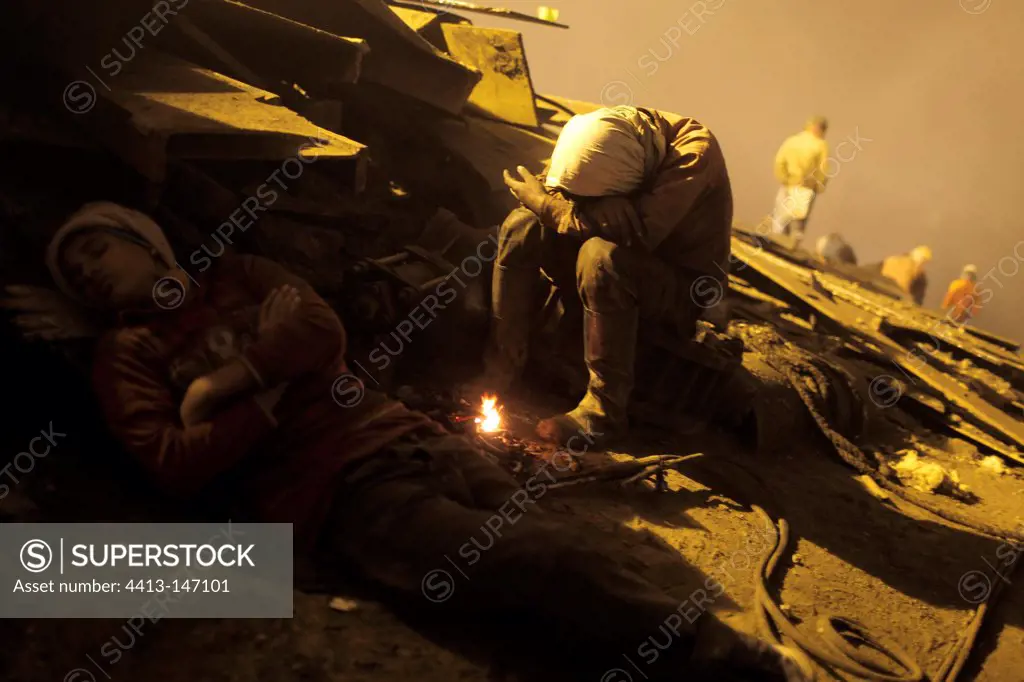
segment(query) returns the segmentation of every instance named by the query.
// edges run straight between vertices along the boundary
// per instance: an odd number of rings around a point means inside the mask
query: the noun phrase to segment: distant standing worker
[[[774,164],[774,173],[781,186],[777,195],[772,217],[773,229],[775,233],[794,237],[796,247],[802,242],[810,212],[817,194],[823,192],[827,183],[826,168],[829,150],[825,139],[828,123],[824,117],[816,116],[809,120],[804,130],[786,139],[777,152]]]
[[[882,275],[895,282],[901,290],[910,295],[917,305],[922,305],[926,293],[927,281],[925,267],[932,258],[932,250],[927,246],[918,246],[908,254],[902,254],[888,257],[882,263]]]
[[[959,324],[965,324],[982,308],[978,295],[976,283],[977,275],[977,268],[973,265],[966,265],[960,277],[951,283],[944,297],[942,305],[949,318]]]

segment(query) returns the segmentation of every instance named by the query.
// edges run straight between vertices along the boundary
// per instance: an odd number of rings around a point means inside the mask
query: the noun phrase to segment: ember
[[[481,416],[476,417],[474,421],[478,426],[479,431],[484,432],[495,432],[501,430],[502,426],[501,407],[497,405],[497,397],[485,395],[482,397]]]

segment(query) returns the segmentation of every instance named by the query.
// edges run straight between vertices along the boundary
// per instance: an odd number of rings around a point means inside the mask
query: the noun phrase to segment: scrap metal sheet
[[[111,91],[99,91],[105,103],[82,120],[99,138],[149,178],[163,180],[168,159],[275,159],[302,158],[365,164],[364,145],[319,127],[285,107],[275,104],[276,95],[156,51],[149,51],[132,63],[131,67],[110,83]]]
[[[478,71],[453,59],[433,46],[408,26],[380,0],[247,0],[248,4],[340,36],[350,36],[366,40],[370,47],[361,76],[363,81],[379,84],[451,113],[460,113],[481,75]]]
[[[890,361],[906,376],[915,378],[960,411],[962,419],[971,419],[991,434],[1017,448],[1010,458],[1024,465],[1024,422],[1006,413],[984,400],[968,387],[951,376],[935,369],[880,331],[882,319],[875,311],[866,310],[827,290],[813,271],[793,264],[782,258],[734,237],[732,241],[732,253],[745,267],[750,267],[787,291],[812,309],[817,316],[849,334],[879,348],[880,359]]]
[[[231,0],[193,0],[182,13],[244,63],[270,82],[295,82],[313,94],[334,95],[341,84],[357,83],[365,56],[369,51],[369,45],[362,39],[341,37],[305,24]]]
[[[442,28],[448,51],[455,58],[478,69],[482,74],[482,78],[469,97],[469,102],[487,114],[514,124],[538,127],[538,121],[534,92],[521,34],[514,31],[478,27],[465,24],[443,24]]]

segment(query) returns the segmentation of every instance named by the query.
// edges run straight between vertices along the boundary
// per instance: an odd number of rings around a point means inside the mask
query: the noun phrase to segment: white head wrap
[[[561,189],[578,196],[591,197],[628,194],[636,190],[657,170],[665,156],[667,144],[665,137],[651,118],[635,107],[619,106],[612,108],[603,108],[587,114],[574,116],[564,126],[554,148],[545,184],[550,189]]]
[[[46,256],[46,263],[56,285],[61,291],[75,300],[82,301],[81,294],[73,288],[67,280],[62,270],[61,255],[62,247],[72,235],[85,229],[106,228],[123,232],[152,247],[164,263],[169,267],[176,262],[173,251],[163,231],[152,219],[142,213],[112,202],[94,202],[84,205],[69,218],[55,233],[48,246]]]

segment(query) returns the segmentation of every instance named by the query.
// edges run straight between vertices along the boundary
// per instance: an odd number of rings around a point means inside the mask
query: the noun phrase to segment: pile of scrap
[[[455,235],[494,226],[515,203],[502,182],[502,170],[520,164],[540,172],[565,121],[598,105],[536,94],[520,33],[477,26],[463,12],[557,24],[521,13],[448,0],[385,3],[381,0],[204,0],[84,2],[80,0],[11,0],[4,5],[3,49],[34,78],[22,78],[43,95],[44,111],[20,118],[34,123],[5,136],[49,150],[90,149],[116,157],[145,181],[145,204],[170,224],[185,248],[200,248],[217,225],[217,245],[271,253],[331,292],[340,292],[345,271],[363,288],[367,263],[424,259],[410,250],[433,217],[450,214]],[[966,333],[903,301],[883,279],[855,269],[838,270],[739,229],[733,240],[732,307],[738,319],[769,324],[832,367],[843,366],[874,404],[893,400],[931,425],[955,433],[1011,463],[1024,463],[1023,366],[1014,343],[970,330]],[[683,365],[732,373],[743,350],[718,341],[725,354],[710,350],[723,328],[674,353],[672,339],[653,343]],[[224,222],[272,180],[281,183],[273,201],[261,203],[257,230],[234,229]],[[432,270],[422,282],[393,277],[395,302],[436,277]],[[378,329],[402,312],[387,306],[362,313]],[[23,100],[7,97],[15,114]],[[448,262],[442,252],[432,252],[435,262]],[[704,400],[696,393],[678,404]]]
[[[521,33],[475,26],[461,11],[560,25],[516,12],[449,0],[386,3],[375,0],[7,0],[0,12],[0,56],[22,70],[0,93],[0,146],[8,163],[0,171],[0,257],[7,284],[42,279],[41,252],[49,234],[83,199],[120,198],[153,212],[180,252],[185,270],[231,248],[269,255],[312,283],[347,321],[352,365],[372,360],[382,338],[410,333],[409,313],[474,252],[516,202],[502,182],[502,170],[520,165],[539,173],[566,121],[600,105],[540,95],[534,89]],[[970,329],[962,330],[903,300],[890,284],[863,270],[830,266],[738,227],[732,239],[731,324],[702,322],[696,339],[682,340],[666,329],[641,331],[634,418],[676,428],[689,417],[722,423],[734,432],[752,427],[761,450],[781,450],[802,427],[818,428],[836,442],[859,448],[872,409],[898,406],[938,432],[956,434],[986,455],[984,468],[999,476],[1024,461],[1024,368],[1018,344]],[[489,277],[478,275],[458,298],[457,312],[429,330],[398,363],[386,357],[373,381],[394,388],[399,364],[444,365],[442,352],[472,356],[471,336],[487,328]],[[913,448],[874,461],[909,489],[971,498],[958,476]],[[808,372],[795,379],[771,361],[784,349],[796,349]],[[577,397],[586,379],[577,348],[563,374]],[[548,299],[551,327],[578,342],[581,336]],[[633,462],[641,477],[668,466],[660,460]],[[539,356],[546,375],[567,358]],[[856,467],[866,474],[867,458],[862,451]]]
[[[386,4],[380,0],[198,0],[152,4],[135,0],[102,3],[14,0],[5,7],[6,49],[38,72],[37,86],[49,93],[48,128],[77,130],[77,139],[113,155],[147,181],[153,210],[177,214],[183,225],[220,224],[261,185],[254,178],[292,178],[259,221],[258,235],[233,235],[242,245],[304,260],[294,251],[317,251],[298,268],[307,275],[331,259],[344,263],[410,255],[406,248],[439,209],[450,211],[456,222],[478,228],[491,228],[514,203],[502,182],[502,170],[519,163],[539,172],[566,120],[597,105],[537,95],[519,32],[475,26],[461,11],[541,21],[516,12],[448,1]],[[1024,366],[1011,342],[971,331],[964,332],[903,301],[878,277],[824,265],[739,229],[734,237],[733,308],[739,318],[771,324],[811,351],[855,364],[872,403],[897,399],[919,417],[1013,463],[1024,463]],[[183,241],[194,247],[207,236],[194,228]]]
[[[858,279],[806,258],[754,233],[737,228],[732,246],[735,263],[731,273],[733,313],[739,318],[759,322],[771,321],[793,343],[851,369],[867,399],[881,409],[898,405],[938,431],[953,432],[985,452],[996,454],[1013,464],[1024,464],[1024,363],[1018,354],[1019,345],[990,335],[948,324],[938,313],[922,309],[873,285],[869,273]]]
[[[8,123],[0,140],[12,172],[0,179],[0,204],[8,253],[40,253],[48,233],[81,202],[101,196],[137,206],[155,215],[171,236],[185,270],[198,275],[209,256],[236,249],[272,256],[312,282],[328,299],[343,307],[359,331],[372,335],[393,326],[411,304],[408,292],[428,286],[459,249],[452,240],[485,239],[515,202],[500,180],[503,168],[520,163],[539,171],[571,109],[535,94],[520,32],[479,27],[455,9],[559,25],[515,12],[461,3],[386,4],[380,0],[170,0],[155,3],[150,0],[10,0],[0,11],[0,52],[22,71],[6,82],[0,112]],[[388,275],[368,282],[366,273],[381,272],[379,263],[417,261],[433,263],[422,276]],[[484,319],[490,278],[483,277],[459,303]],[[45,281],[28,267],[31,257],[15,258],[2,283]],[[440,241],[426,233],[443,223]]]
[[[216,160],[285,159],[296,156],[297,140],[322,139],[317,159],[345,160],[348,167],[332,173],[340,187],[358,192],[364,187],[367,158],[376,152],[347,134],[346,108],[358,112],[367,99],[402,113],[402,124],[421,135],[458,139],[445,124],[457,121],[466,126],[483,119],[539,129],[541,122],[519,32],[481,28],[443,7],[386,5],[379,0],[344,0],[328,3],[317,0],[200,0],[153,3],[129,0],[104,3],[16,0],[4,7],[5,49],[31,69],[53,112],[88,133],[153,182],[164,182],[169,161],[191,161],[201,154]],[[466,144],[472,134],[452,143],[467,149],[480,144]],[[54,92],[63,92],[63,102],[55,102]]]

